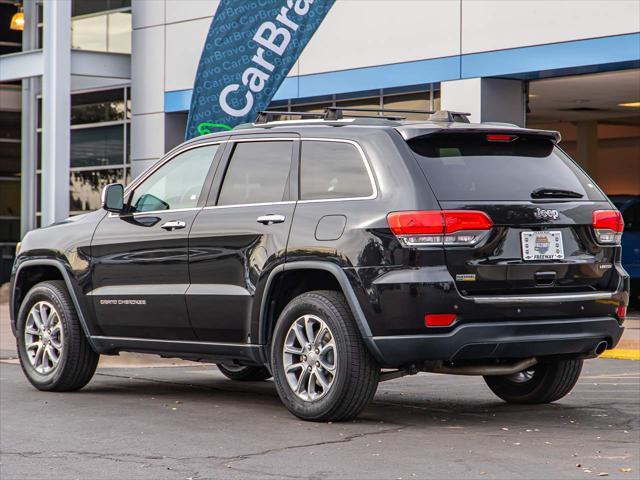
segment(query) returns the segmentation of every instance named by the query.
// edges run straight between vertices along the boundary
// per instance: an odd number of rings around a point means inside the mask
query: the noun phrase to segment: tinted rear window
[[[356,147],[348,143],[329,141],[305,141],[302,144],[300,183],[302,200],[365,197],[372,195],[373,191],[366,167],[362,157]]]
[[[488,142],[485,134],[439,134],[412,139],[409,144],[438,199],[444,201],[469,200],[517,201],[532,200],[531,192],[541,188],[548,188],[574,191],[583,195],[580,200],[605,200],[604,196],[591,180],[578,168],[570,158],[548,140],[532,136],[520,136],[512,142]]]

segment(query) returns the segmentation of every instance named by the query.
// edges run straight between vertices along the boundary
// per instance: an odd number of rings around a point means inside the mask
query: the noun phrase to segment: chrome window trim
[[[247,138],[240,137],[208,141],[182,147],[176,147],[175,151],[171,151],[166,158],[156,163],[127,186],[124,193],[125,198],[151,175],[165,164],[180,154],[194,148],[232,143],[275,141],[320,141],[352,144],[359,152],[369,178],[372,189],[372,194],[365,197],[347,197],[290,201],[265,202],[229,205],[217,205],[179,209],[162,210],[121,214],[109,213],[109,217],[115,217],[133,215],[132,216],[196,210],[210,210],[224,208],[234,208],[258,206],[285,205],[299,203],[313,203],[369,200],[376,199],[378,195],[378,189],[373,170],[360,144],[353,140],[327,137],[256,137],[252,136]]]
[[[207,206],[203,207],[203,210],[219,209],[232,208],[246,207],[257,206],[263,206],[282,205],[295,204],[297,201],[289,200],[290,201],[266,202],[245,204],[223,205],[219,205]]]
[[[321,199],[298,200],[298,203],[316,203],[327,202],[346,201],[369,200],[376,199],[378,195],[378,191],[372,167],[371,167],[362,147],[356,142],[352,140],[322,137],[302,137],[301,141],[319,141],[343,143],[347,143],[353,145],[359,152],[366,169],[372,189],[372,194],[364,197],[344,197]],[[301,154],[300,162],[302,162],[302,154]],[[299,192],[299,196],[301,197],[301,192]]]

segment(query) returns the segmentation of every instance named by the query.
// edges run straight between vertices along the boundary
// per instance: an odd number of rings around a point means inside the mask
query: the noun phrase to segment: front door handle
[[[257,222],[266,225],[270,225],[278,223],[283,223],[285,220],[285,216],[277,214],[271,214],[267,215],[261,216],[257,218]]]
[[[186,227],[186,223],[183,221],[179,221],[175,220],[177,221],[169,221],[160,226],[162,228],[169,231],[180,229],[182,229]]]

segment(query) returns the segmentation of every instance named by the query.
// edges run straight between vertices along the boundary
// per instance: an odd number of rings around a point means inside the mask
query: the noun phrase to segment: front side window
[[[353,145],[348,143],[331,141],[310,141],[302,141],[300,182],[301,190],[300,199],[305,200],[369,197],[373,194],[373,188],[364,161],[357,148]]]
[[[221,188],[218,205],[234,205],[281,202],[285,198],[290,170],[293,147],[293,141],[259,141],[257,142],[240,142],[235,145],[225,177]]]
[[[166,210],[171,210],[196,207],[206,178],[214,160],[218,145],[211,145],[191,149],[179,154],[166,163],[145,180],[133,193],[130,204],[132,212],[144,212]]]

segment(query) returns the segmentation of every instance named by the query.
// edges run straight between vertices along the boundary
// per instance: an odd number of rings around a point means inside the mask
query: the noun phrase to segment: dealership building
[[[468,111],[472,121],[497,121],[561,131],[562,147],[585,168],[607,194],[640,195],[640,3],[636,0],[437,0],[421,1],[337,0],[272,100],[272,108],[314,112],[329,106]],[[218,0],[76,0],[70,1],[0,0],[0,283],[7,280],[15,245],[26,231],[100,206],[100,188],[108,182],[129,182],[183,140],[197,66]],[[411,119],[427,118],[418,114],[406,114]]]

